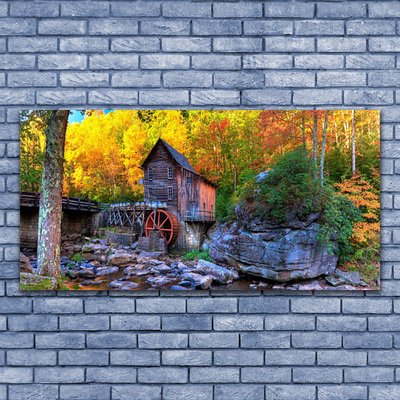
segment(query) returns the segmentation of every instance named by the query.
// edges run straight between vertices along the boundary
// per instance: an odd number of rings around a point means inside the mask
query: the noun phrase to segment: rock
[[[234,280],[234,276],[232,272],[228,269],[217,265],[213,263],[203,260],[199,260],[196,269],[199,270],[205,274],[212,275],[217,283],[226,284],[230,283]]]
[[[137,248],[138,244],[138,242],[134,242],[136,243],[133,243],[130,247],[131,250],[135,250]]]
[[[161,252],[153,252],[141,251],[139,254],[138,259],[157,259],[157,260],[161,258],[165,253]]]
[[[21,272],[20,275],[20,290],[57,290],[57,282],[55,278],[46,276],[37,275],[29,273]]]
[[[24,254],[20,252],[20,272],[24,273],[35,274],[35,272],[30,263],[29,259]]]
[[[166,274],[171,272],[171,268],[165,264],[159,264],[161,265],[157,265],[153,266],[151,270],[149,271],[152,273]]]
[[[107,275],[118,272],[120,268],[111,266],[112,267],[102,267],[97,269],[96,276],[100,276]]]
[[[249,287],[255,290],[259,289],[258,288],[257,285],[251,284],[250,283]]]
[[[78,244],[75,244],[73,247],[73,251],[76,252],[80,252],[82,249],[82,245]]]
[[[322,290],[326,289],[322,286],[320,281],[316,280],[314,281],[303,283],[298,283],[291,285],[291,286],[297,290]]]
[[[177,285],[182,286],[187,288],[192,286],[192,285],[191,281],[182,281]]]
[[[203,289],[205,290],[210,288],[214,280],[214,276],[208,275],[204,276],[199,274],[193,273],[186,273],[182,278],[185,280],[187,280],[192,283],[192,285],[196,287],[198,289]]]
[[[227,264],[239,269],[244,274],[278,282],[287,282],[295,280],[310,279],[323,275],[331,275],[337,266],[338,256],[329,254],[326,250],[321,250],[321,246],[316,236],[317,236],[319,226],[317,222],[312,222],[307,225],[303,220],[301,228],[294,228],[297,223],[292,223],[293,228],[278,226],[256,217],[252,220],[249,216],[241,216],[241,222],[220,226],[213,236],[210,248],[210,257],[218,263]],[[315,216],[309,216],[307,221],[313,220]],[[336,249],[338,244],[333,243]]]
[[[177,285],[174,285],[169,289],[174,290],[191,290],[189,289],[188,288]]]
[[[149,263],[152,265],[156,265],[155,266],[159,265],[164,264],[164,262],[160,260],[155,259],[151,259],[150,261],[149,259]]]
[[[147,282],[151,284],[152,286],[156,286],[159,287],[164,286],[172,282],[174,280],[164,276],[160,276],[162,275],[154,277],[149,277],[147,278]]]
[[[125,290],[130,290],[134,289],[138,287],[138,284],[134,282],[127,281],[115,280],[108,285],[110,289]]]
[[[341,286],[331,287],[328,286],[324,289],[327,290],[357,290],[354,286],[348,285],[339,285]]]
[[[137,258],[135,254],[119,252],[117,252],[114,254],[109,256],[107,260],[107,264],[118,266],[125,266],[132,263],[136,262]]]
[[[163,254],[168,254],[168,247],[167,243],[159,231],[151,230],[148,237],[143,236],[139,238],[136,249],[139,250],[149,252],[160,252]]]
[[[145,270],[142,270],[136,273],[135,276],[139,277],[144,276],[149,274],[149,272],[148,271],[144,269]]]
[[[343,283],[347,283],[351,285],[359,285],[361,281],[360,276],[358,272],[344,272],[338,269],[337,268],[334,272],[334,276],[338,279],[342,281]]]
[[[271,171],[274,171],[272,170],[266,170],[268,171],[264,171],[258,174],[255,178],[258,183],[261,183],[268,175]]]
[[[81,270],[77,271],[71,271],[71,277],[76,278],[80,277],[85,278],[95,278],[96,276],[96,275],[93,268],[82,268]]]
[[[80,283],[81,286],[90,286],[103,283],[105,281],[101,280],[97,281],[91,280],[85,280]]]

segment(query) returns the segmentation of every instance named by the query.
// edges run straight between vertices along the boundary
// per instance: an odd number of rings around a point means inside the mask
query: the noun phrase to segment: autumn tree
[[[41,187],[41,193],[39,213],[38,234],[37,265],[37,274],[54,277],[60,283],[61,276],[60,269],[61,225],[63,180],[63,171],[64,157],[65,137],[69,112],[68,110],[51,111],[47,128],[45,129],[46,141],[46,148],[45,153]]]

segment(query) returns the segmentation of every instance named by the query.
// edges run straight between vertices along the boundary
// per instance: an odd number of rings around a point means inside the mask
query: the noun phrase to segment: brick
[[[340,350],[328,350],[326,351],[318,351],[317,356],[317,364],[325,366],[367,366],[367,352],[360,352]]]
[[[328,52],[341,53],[361,53],[366,51],[366,39],[362,38],[317,38],[317,52],[325,52],[330,53]]]
[[[105,17],[109,15],[109,6],[107,3],[95,1],[90,2],[80,2],[70,3],[66,2],[61,4],[61,16],[64,17]]]
[[[75,367],[65,368],[54,367],[52,368],[35,368],[35,382],[40,383],[84,383],[85,379],[84,369]]]
[[[65,331],[72,330],[98,331],[99,330],[109,330],[109,317],[105,316],[80,315],[75,316],[66,316],[60,317],[60,329]]]
[[[33,334],[29,333],[18,333],[0,332],[1,347],[4,349],[11,348],[9,349],[33,348],[34,339]]]
[[[0,8],[0,17],[6,17],[8,12],[8,4],[6,3],[1,3]]]
[[[316,355],[315,351],[303,350],[265,350],[265,365],[274,365],[278,366],[285,365],[289,366],[294,365],[314,365],[316,361]]]
[[[295,4],[280,2],[267,2],[264,6],[264,16],[268,18],[313,18],[314,14],[314,4],[310,3],[301,3]]]
[[[278,316],[267,316],[265,319],[265,330],[283,330],[306,331],[315,329],[315,316],[285,315],[280,315]]]
[[[264,355],[263,351],[259,350],[215,350],[214,353],[214,365],[229,366],[256,365],[264,365]]]
[[[400,365],[400,351],[391,349],[392,350],[373,350],[368,352],[368,361],[369,365],[392,365],[396,366]]]
[[[286,87],[284,88],[293,87],[315,87],[315,74],[307,72],[282,72],[268,71],[265,75],[265,86],[273,88],[276,87]]]
[[[14,367],[13,368],[5,367],[0,368],[0,383],[6,383],[10,384],[15,383],[31,383],[33,380],[33,368],[26,368],[22,367],[18,368]]]
[[[370,20],[362,20],[352,21],[347,21],[346,25],[346,29],[347,35],[367,36],[388,35],[395,35],[395,21],[388,21],[376,20],[378,21]]]
[[[89,383],[136,383],[136,371],[131,368],[115,367],[109,367],[107,368],[87,368],[86,373],[86,382]]]
[[[138,382],[143,383],[187,383],[188,379],[188,373],[187,368],[165,367],[151,367],[146,369],[138,368]]]
[[[247,398],[254,400],[259,400],[264,399],[264,385],[256,385],[242,384],[240,385],[215,385],[215,400],[221,400],[225,399],[236,400],[242,400]]]
[[[225,90],[191,90],[191,104],[196,106],[201,105],[213,104],[216,105],[240,105],[240,95],[238,92]]]
[[[167,52],[175,52],[180,53],[184,48],[186,52],[211,52],[211,39],[207,38],[162,38],[162,51]]]
[[[172,55],[160,54],[158,55],[142,55],[140,58],[140,65],[142,69],[189,69],[189,56],[185,55]]]
[[[247,383],[262,383],[266,382],[275,383],[290,383],[291,379],[291,368],[283,368],[275,369],[277,368],[255,367],[246,367],[241,369],[241,378],[242,382]]]
[[[229,8],[223,3],[214,3],[213,14],[214,18],[226,18],[249,17],[258,18],[262,17],[262,5],[257,3],[236,3],[229,4]]]
[[[367,16],[367,10],[365,4],[355,3],[344,3],[339,6],[333,3],[317,3],[317,18],[343,19],[347,19],[362,18]]]
[[[10,16],[13,17],[59,17],[59,4],[55,3],[47,2],[33,2],[28,8],[26,3],[22,1],[19,1],[10,3]]]
[[[386,316],[382,317],[370,317],[368,322],[369,330],[372,331],[398,331],[400,326],[400,316]]]
[[[337,386],[326,386],[318,385],[318,398],[321,400],[351,400],[355,399],[366,400],[367,398],[367,387],[365,386],[347,385]]]
[[[129,56],[121,54],[98,54],[89,56],[89,64],[91,69],[97,70],[101,70],[105,69],[110,70],[133,69],[138,69],[138,55],[129,55]]]
[[[177,316],[162,316],[162,331],[187,331],[194,330],[199,331],[212,329],[212,316],[185,315],[181,315]]]
[[[315,49],[315,42],[313,38],[303,38],[281,37],[268,37],[264,39],[265,50],[269,52],[282,52],[286,53],[291,52],[313,52]]]
[[[375,72],[370,72],[368,75],[368,80],[369,86],[374,87],[389,87],[396,86],[400,84],[400,72],[398,71],[376,71],[378,72],[373,71]]]
[[[216,88],[235,88],[239,89],[248,88],[260,88],[264,86],[264,75],[260,72],[230,72],[226,73],[216,73],[214,76],[214,84]]]
[[[211,55],[192,55],[192,65],[193,69],[210,70],[239,70],[241,67],[241,60],[240,56],[232,55]]]
[[[88,385],[76,385],[60,385],[60,400],[79,399],[85,399],[108,400],[110,397],[110,390],[111,390],[109,385],[94,384]]]
[[[367,299],[363,298],[362,300],[358,299],[343,299],[342,303],[343,311],[344,313],[361,314],[390,314],[392,311],[392,303],[390,300],[382,299]]]
[[[121,385],[112,387],[112,398],[116,400],[141,400],[144,398],[148,399],[161,400],[161,387],[153,385],[150,386],[146,385],[140,385],[137,384],[133,385]]]
[[[84,365],[103,366],[108,365],[108,352],[103,350],[88,350],[63,350],[59,351],[59,365]]]
[[[365,331],[367,327],[367,322],[365,317],[341,316],[321,316],[317,318],[317,329],[320,331]],[[362,303],[361,302],[358,298],[358,303]]]
[[[148,21],[144,20],[141,24],[141,29],[140,33],[143,35],[171,36],[174,35],[189,35],[190,31],[190,25],[189,21],[184,21],[174,20],[176,21],[162,20]]]
[[[316,395],[316,390],[315,386],[303,385],[267,385],[265,389],[266,393],[266,399],[292,400],[296,398],[300,398],[303,400],[314,400]]]
[[[245,105],[268,104],[271,105],[289,105],[291,101],[291,92],[287,90],[274,90],[268,91],[264,90],[260,90],[254,89],[256,90],[244,90],[242,93],[242,103]]]
[[[112,350],[110,353],[110,361],[111,365],[141,366],[156,366],[160,365],[160,354],[158,351],[148,350]]]
[[[378,38],[370,38],[369,41],[369,50],[372,52],[394,52],[399,48],[400,42],[400,38],[396,38],[390,37],[381,38],[377,37]]]
[[[324,368],[293,368],[293,382],[296,383],[342,383],[342,370],[339,368],[331,368],[328,367]]]
[[[18,142],[11,142],[7,144],[7,157],[11,158],[15,157],[19,157],[20,153],[20,147]],[[11,218],[11,213],[10,216]],[[14,224],[9,224],[12,225]]]
[[[35,313],[42,314],[60,314],[79,313],[83,313],[83,303],[81,299],[54,298],[37,298],[33,300],[33,309]]]
[[[95,313],[97,314],[102,313],[133,313],[135,310],[135,299],[123,299],[115,298],[111,299],[107,298],[105,299],[94,298],[90,299],[85,299],[85,313]]]
[[[316,299],[317,298],[296,298],[292,299],[291,306],[292,312],[297,313],[340,313],[340,300],[338,299],[328,298],[324,299],[320,298]]]
[[[11,331],[56,331],[58,328],[58,321],[57,317],[48,316],[30,315],[26,315],[22,316],[8,316],[8,329]]]
[[[292,333],[292,346],[295,348],[341,348],[341,334],[337,333],[313,332],[309,332],[305,333]]]
[[[344,100],[345,104],[350,105],[360,105],[358,104],[367,105],[388,105],[393,104],[393,92],[390,90],[372,90],[367,89],[363,90],[344,90]]]
[[[214,330],[219,331],[229,331],[242,330],[246,331],[263,330],[263,318],[261,315],[257,316],[237,316],[233,315],[231,316],[214,316]]]
[[[138,21],[131,19],[125,19],[127,20],[119,19],[108,18],[106,19],[91,19],[89,22],[89,35],[110,35],[114,36],[123,35],[138,35]]]
[[[254,332],[252,333],[247,333],[241,334],[241,339],[240,343],[242,348],[290,348],[290,333],[280,333],[258,332]]]
[[[11,87],[56,87],[57,83],[57,77],[55,73],[37,72],[31,72],[10,72],[8,75],[8,86]]]
[[[57,91],[51,90],[53,91],[46,91],[38,92],[37,97],[37,104],[48,105],[48,104],[55,105],[80,104],[86,104],[86,93],[83,91],[78,91],[70,90],[72,91],[65,90],[61,91]]]
[[[343,347],[348,349],[351,348],[359,349],[388,348],[392,348],[392,338],[390,334],[378,333],[361,333],[357,334],[347,334],[343,335]]]
[[[239,348],[239,333],[223,333],[211,332],[209,333],[193,333],[189,335],[189,346],[192,348]]]
[[[30,384],[26,385],[9,385],[9,400],[31,399],[40,400],[46,400],[56,398],[58,397],[58,385],[43,385]]]
[[[162,352],[162,365],[191,366],[206,366],[212,364],[212,351],[194,350],[168,350]]]
[[[32,307],[32,303],[31,299],[27,298],[0,298],[0,313],[3,314],[8,314],[11,309],[14,314],[30,314],[31,312]]]
[[[295,21],[295,31],[296,35],[307,36],[314,36],[318,35],[331,36],[339,36],[344,35],[344,21],[333,21],[311,20],[307,20],[305,21]]]
[[[167,385],[163,387],[163,400],[186,400],[189,398],[196,398],[196,400],[207,400],[213,397],[213,390],[212,386],[204,385],[189,385],[187,384],[183,386],[181,385]]]
[[[264,21],[244,21],[244,34],[247,35],[293,35],[293,23],[290,21],[266,20]]]
[[[14,18],[12,19],[12,23],[10,23],[10,19],[5,18],[0,20],[0,36],[4,36],[27,35],[34,35],[36,32],[36,20],[32,19],[20,18],[22,19]]]
[[[215,38],[213,41],[213,48],[214,52],[236,52],[234,53],[241,52],[258,52],[262,51],[262,39],[258,38]]]
[[[395,61],[394,56],[388,55],[374,55],[368,54],[370,55],[346,55],[346,68],[351,69],[392,69],[395,65]]]
[[[262,298],[243,298],[239,299],[239,313],[256,313],[258,312],[263,313],[285,313],[289,311],[289,300],[286,298],[273,297],[275,298],[260,297]]]
[[[111,38],[111,51],[116,52],[158,52],[160,49],[160,39],[156,38],[146,37],[134,37],[130,38]]]
[[[186,348],[188,344],[188,335],[179,333],[151,333],[147,334],[139,334],[139,348],[151,349],[155,349],[160,348],[160,349],[167,348]]]
[[[11,350],[7,352],[7,364],[11,366],[55,366],[57,359],[57,355],[56,351],[52,350],[29,350],[25,349],[23,350]],[[37,381],[37,379],[34,380]]]
[[[342,93],[340,90],[328,89],[310,89],[306,90],[298,90],[294,92],[293,99],[293,103],[296,105],[301,105],[324,104],[342,104]]]
[[[339,69],[343,68],[344,64],[344,55],[328,55],[314,54],[312,55],[296,55],[294,59],[294,63],[296,68],[303,69]]]
[[[190,369],[190,382],[195,383],[239,383],[239,368],[218,367],[214,367],[202,368],[194,367]]]
[[[89,93],[89,104],[93,104],[97,105],[102,104],[106,105],[117,104],[136,105],[138,102],[138,93],[134,91],[124,90],[113,90],[110,89],[106,90],[101,90],[93,91]]]
[[[86,26],[85,21],[65,19],[59,19],[53,20],[38,20],[38,33],[41,35],[84,35],[86,32]]]
[[[185,87],[185,88],[198,87],[212,87],[212,72],[207,72],[195,71],[189,70],[191,71],[176,71],[165,72],[163,75],[163,81],[164,87],[180,88]]]
[[[393,140],[393,126],[391,125],[381,125],[381,140]],[[381,160],[381,169],[382,167],[382,161],[387,162],[393,163],[393,160]],[[392,174],[391,172],[390,174]]]
[[[57,38],[39,37],[10,37],[8,40],[8,46],[9,52],[16,53],[26,53],[24,52],[32,53],[36,53],[57,52]]]
[[[232,313],[237,311],[237,300],[233,298],[206,298],[202,299],[188,299],[187,308],[189,313]]]
[[[111,15],[118,17],[151,17],[160,16],[161,11],[160,10],[160,4],[157,2],[140,2],[136,3],[128,2],[119,2],[111,4]]]
[[[348,72],[344,71],[336,72],[330,71],[328,72],[318,72],[317,77],[317,83],[319,87],[337,87],[344,86],[342,87],[355,86],[357,87],[362,86],[366,86],[366,73],[362,72]]]
[[[193,20],[192,25],[193,35],[203,36],[201,35],[210,36],[232,36],[241,35],[242,30],[242,26],[241,21],[231,20],[205,20]]]
[[[137,331],[144,330],[159,330],[161,325],[161,318],[158,316],[149,316],[125,315],[121,316],[117,315],[115,316],[111,316],[111,330],[133,330]]]
[[[191,3],[174,1],[173,3],[169,2],[162,4],[162,13],[164,17],[181,18],[204,18],[211,17],[211,3]]]
[[[19,70],[22,69],[26,70],[33,69],[35,64],[35,55],[14,55],[3,54],[0,59],[0,68],[4,70],[17,69]]]
[[[143,91],[143,90],[139,92],[139,104],[144,105],[189,105],[189,92],[186,90],[177,90],[168,92],[152,91]],[[174,308],[175,311],[168,311],[172,313],[177,313],[181,312],[179,307],[176,309]],[[149,312],[151,311],[146,311],[146,307],[142,307],[143,312]],[[176,299],[179,300],[184,300],[182,299]],[[163,312],[168,312],[167,310]]]
[[[344,378],[345,382],[357,383],[362,382],[370,383],[381,382],[381,383],[392,382],[394,381],[394,372],[392,368],[368,367],[362,368],[346,368],[344,371]]]
[[[60,82],[61,86],[66,87],[103,87],[109,85],[109,77],[107,73],[88,73],[82,72],[76,73],[70,72],[72,73],[60,73]],[[43,75],[43,73],[40,74]]]
[[[39,70],[49,70],[78,69],[82,70],[86,68],[87,64],[87,60],[85,55],[66,55],[59,54],[55,55],[38,55],[38,66]]]
[[[99,52],[104,52],[108,51],[108,39],[100,38],[60,38],[60,51],[65,52],[92,52],[90,53]]]
[[[372,18],[391,18],[399,17],[400,15],[400,6],[399,4],[395,2],[390,2],[384,3],[378,2],[380,3],[371,3],[369,6],[369,17]]]

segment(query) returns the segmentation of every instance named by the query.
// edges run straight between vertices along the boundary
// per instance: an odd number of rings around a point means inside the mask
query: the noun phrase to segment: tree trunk
[[[323,137],[321,153],[320,168],[320,178],[321,186],[323,186],[324,180],[324,174],[323,176],[324,170],[324,158],[325,154],[326,136],[327,130],[328,116],[329,112],[327,109],[326,113],[323,132]]]
[[[302,137],[304,150],[306,151],[306,145],[305,128],[305,116],[303,111],[302,116]]]
[[[52,111],[45,133],[46,137],[46,146],[44,164],[42,179],[38,229],[37,274],[42,275],[55,277],[60,285],[61,281],[60,262],[61,238],[61,225],[64,157],[65,137],[69,112],[68,110],[60,110],[56,111]]]
[[[356,156],[355,151],[356,153],[355,138],[355,112],[356,111],[352,110],[352,174],[355,175],[356,173]]]
[[[313,142],[313,152],[314,164],[316,168],[317,166],[317,134],[318,122],[318,118],[317,111],[314,111],[314,123]],[[314,175],[315,179],[318,179],[317,173],[317,169],[315,169]]]

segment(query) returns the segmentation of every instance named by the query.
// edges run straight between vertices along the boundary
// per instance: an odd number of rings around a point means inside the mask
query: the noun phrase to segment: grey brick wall
[[[388,400],[400,398],[400,247],[400,124],[399,27],[400,5],[398,1],[234,1],[62,1],[0,1],[0,398],[13,400],[92,399],[201,399],[320,399],[353,399]],[[27,293],[18,291],[19,196],[18,117],[21,108],[287,108],[291,107],[382,109],[382,290],[378,292],[289,292],[193,292],[189,293],[151,292],[87,292]]]

